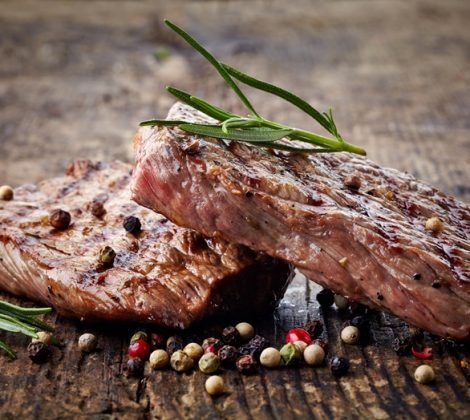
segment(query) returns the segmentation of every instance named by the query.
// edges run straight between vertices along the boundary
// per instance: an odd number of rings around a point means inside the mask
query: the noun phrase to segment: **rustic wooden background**
[[[470,3],[466,1],[296,1],[98,1],[0,1],[0,184],[20,185],[60,174],[69,160],[78,157],[132,161],[131,138],[139,120],[164,115],[173,101],[163,90],[165,84],[173,84],[237,111],[241,107],[209,67],[162,26],[162,18],[170,18],[196,35],[219,56],[238,67],[297,92],[322,109],[333,108],[343,136],[365,147],[374,161],[408,171],[467,202],[470,197]],[[259,330],[279,345],[286,329],[320,316],[326,325],[331,352],[348,356],[352,365],[351,374],[336,381],[325,368],[282,369],[244,378],[233,372],[224,373],[228,393],[213,400],[203,392],[204,375],[197,373],[182,375],[169,371],[148,374],[143,381],[124,378],[125,352],[131,326],[90,326],[50,316],[66,346],[56,351],[51,362],[41,366],[30,364],[25,351],[28,339],[0,334],[19,350],[19,359],[12,363],[0,357],[0,418],[279,418],[340,417],[349,418],[442,417],[465,418],[470,416],[470,371],[460,368],[460,359],[470,361],[470,349],[460,348],[435,355],[432,362],[438,377],[430,387],[416,384],[411,376],[419,361],[411,357],[397,357],[389,347],[394,336],[407,327],[397,319],[380,313],[374,315],[370,344],[364,347],[342,345],[338,338],[342,320],[334,309],[321,312],[315,302],[316,287],[299,276],[289,289],[276,314],[254,321]],[[251,90],[250,96],[265,116],[308,128],[309,121],[291,107]],[[101,351],[83,357],[76,347],[76,338],[84,331],[94,331],[100,338]],[[18,302],[9,295],[0,297]]]

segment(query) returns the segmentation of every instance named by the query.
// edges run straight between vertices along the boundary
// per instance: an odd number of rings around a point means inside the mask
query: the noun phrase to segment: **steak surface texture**
[[[85,160],[78,160],[69,165],[66,176],[44,181],[35,186],[27,185],[16,189],[13,201],[0,201],[0,287],[9,292],[49,304],[62,314],[81,318],[148,322],[166,327],[185,328],[207,316],[260,312],[271,308],[283,295],[293,271],[290,265],[265,255],[257,254],[244,246],[231,244],[221,239],[206,239],[197,232],[176,226],[163,216],[140,206],[131,200],[129,186],[131,166],[120,162],[106,163],[95,163]],[[71,225],[65,230],[54,229],[49,222],[49,213],[56,209],[62,209],[71,213]],[[113,266],[106,266],[98,261],[98,253],[104,246],[110,246],[116,253]],[[138,217],[142,225],[141,233],[127,233],[122,222],[126,216]],[[105,211],[99,211],[102,205]]]
[[[134,199],[142,205],[162,213],[176,223],[196,230],[206,236],[223,238],[292,263],[312,280],[354,301],[373,307],[387,310],[416,326],[442,336],[463,340],[470,339],[470,207],[407,174],[392,169],[380,167],[366,158],[346,153],[317,154],[309,156],[263,149],[244,144],[189,135],[174,127],[142,127],[134,139],[136,161],[132,186]],[[167,117],[176,120],[210,121],[207,117],[184,105],[175,104]],[[435,232],[425,229],[426,220],[437,216],[443,223],[443,231]],[[359,182],[350,182],[349,176],[356,176]]]

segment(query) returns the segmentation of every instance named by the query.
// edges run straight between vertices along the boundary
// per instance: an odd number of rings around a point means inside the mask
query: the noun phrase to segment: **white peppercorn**
[[[9,186],[8,185],[4,185],[0,187],[0,200],[9,201],[13,199],[14,193],[13,189]]]
[[[161,349],[157,349],[151,353],[149,359],[150,367],[153,369],[163,369],[169,364],[170,358],[168,354],[165,350]]]
[[[97,346],[97,337],[94,335],[90,333],[85,333],[80,336],[78,340],[78,346],[81,351],[86,352],[91,352],[95,350]]]
[[[358,342],[360,334],[358,328],[354,326],[350,325],[351,326],[346,326],[341,332],[341,340],[347,344],[355,344]]]
[[[38,337],[32,339],[32,342],[42,342],[49,345],[53,344],[53,336],[50,332],[40,331],[37,334]]]
[[[208,378],[205,383],[205,388],[208,394],[213,396],[218,395],[219,395],[224,392],[224,381],[222,377],[215,375],[213,375]]]
[[[240,322],[242,323],[238,323],[235,327],[238,332],[239,332],[240,336],[243,341],[249,341],[254,335],[254,329],[252,325],[246,322]]]
[[[425,224],[425,229],[428,230],[432,231],[433,233],[437,233],[441,231],[442,231],[444,226],[442,221],[437,217],[432,217],[428,219],[427,220]]]
[[[308,344],[303,341],[297,340],[299,341],[295,341],[293,344],[297,347],[301,354],[303,354],[304,351]]]
[[[204,353],[202,346],[201,346],[197,343],[189,343],[184,347],[183,351],[196,362],[201,358]]]
[[[320,365],[324,362],[325,356],[325,352],[323,348],[317,344],[314,344],[307,346],[305,350],[304,349],[303,357],[305,361],[308,365],[315,366]]]
[[[430,365],[423,364],[418,367],[415,371],[414,376],[416,381],[422,384],[426,384],[433,381],[435,378],[435,374],[433,369]]]
[[[198,364],[200,371],[206,374],[211,374],[217,371],[220,365],[220,361],[218,356],[212,352],[208,352],[203,355],[199,360]]]
[[[171,355],[170,362],[171,366],[175,371],[180,372],[184,372],[190,370],[194,365],[194,360],[184,352],[181,350],[177,350]]]
[[[260,361],[261,365],[270,368],[278,367],[280,365],[281,359],[280,351],[272,347],[268,347],[262,351],[260,357]]]

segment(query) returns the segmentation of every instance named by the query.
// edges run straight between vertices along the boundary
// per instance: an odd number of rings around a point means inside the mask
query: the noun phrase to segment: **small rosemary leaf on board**
[[[213,65],[213,66],[237,95],[244,104],[255,116],[260,117],[256,111],[250,102],[232,79],[228,72],[216,58],[193,38],[186,32],[181,28],[174,24],[168,20],[165,20],[166,25],[168,26],[179,35],[191,46],[196,50]]]
[[[290,134],[293,131],[289,129],[262,129],[264,130],[252,129],[240,130],[227,128],[226,132],[223,131],[221,126],[215,125],[191,124],[180,124],[179,128],[190,133],[200,135],[217,138],[230,140],[251,142],[253,143],[264,142],[271,142],[282,139]]]
[[[6,344],[5,342],[1,341],[0,342],[0,349],[7,353],[8,356],[12,359],[16,359],[16,354],[11,347]]]
[[[10,317],[6,315],[0,314],[0,329],[3,330],[16,333],[21,333],[30,337],[37,338],[36,329],[28,326],[20,322],[14,318]]]
[[[12,316],[17,319],[24,322],[29,325],[33,326],[45,331],[53,331],[52,327],[46,323],[32,316],[10,312],[1,308],[0,309],[0,314],[3,314],[8,316]],[[49,308],[45,308],[43,309],[47,309]]]
[[[309,115],[322,125],[326,130],[332,134],[335,134],[335,130],[332,126],[330,120],[327,118],[305,101],[296,95],[281,88],[264,81],[262,81],[246,74],[239,70],[234,68],[227,64],[223,64],[224,67],[230,75],[234,77],[238,80],[247,85],[277,96],[289,102]]]
[[[139,123],[139,126],[178,126],[178,125],[186,123],[185,121],[175,120],[155,119],[151,119],[153,120],[147,120]]]

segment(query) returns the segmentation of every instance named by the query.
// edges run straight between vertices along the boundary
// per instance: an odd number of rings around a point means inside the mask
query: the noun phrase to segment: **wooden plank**
[[[163,91],[164,84],[173,84],[240,112],[240,106],[206,65],[162,27],[161,17],[170,17],[201,38],[215,53],[236,66],[301,94],[323,110],[332,105],[340,128],[348,140],[365,146],[373,160],[414,174],[463,199],[470,199],[468,139],[470,135],[469,58],[470,33],[467,29],[470,4],[460,1],[374,2],[363,0],[313,3],[309,0],[289,3],[256,1],[204,2],[121,2],[45,1],[0,2],[0,183],[16,185],[60,174],[68,161],[76,157],[132,160],[131,137],[138,121],[154,116],[164,116],[172,101]],[[454,348],[435,355],[432,361],[438,379],[430,386],[418,385],[412,375],[420,361],[412,357],[399,357],[389,348],[394,337],[408,327],[392,316],[373,313],[370,342],[364,347],[343,345],[338,337],[344,319],[335,309],[319,310],[314,297],[319,288],[298,276],[275,313],[253,321],[259,332],[279,347],[287,330],[319,316],[326,326],[330,354],[346,355],[351,361],[351,373],[342,379],[333,378],[326,367],[268,370],[247,378],[234,371],[223,372],[228,392],[213,400],[203,390],[205,376],[197,372],[180,375],[171,371],[147,372],[143,380],[125,378],[126,349],[133,325],[85,325],[53,315],[47,317],[67,346],[55,350],[51,361],[42,366],[31,364],[26,354],[27,338],[0,333],[20,354],[15,363],[0,357],[0,419],[77,418],[204,418],[233,418],[248,419],[438,417],[461,418],[470,417],[470,370],[459,367],[459,360],[470,360],[470,348]],[[294,109],[250,90],[250,96],[265,116],[309,128],[312,122]],[[86,330],[100,337],[100,351],[84,356],[76,348],[77,337]],[[171,50],[168,60],[155,60],[153,54],[160,46]],[[21,302],[13,297],[0,294],[0,298]]]

